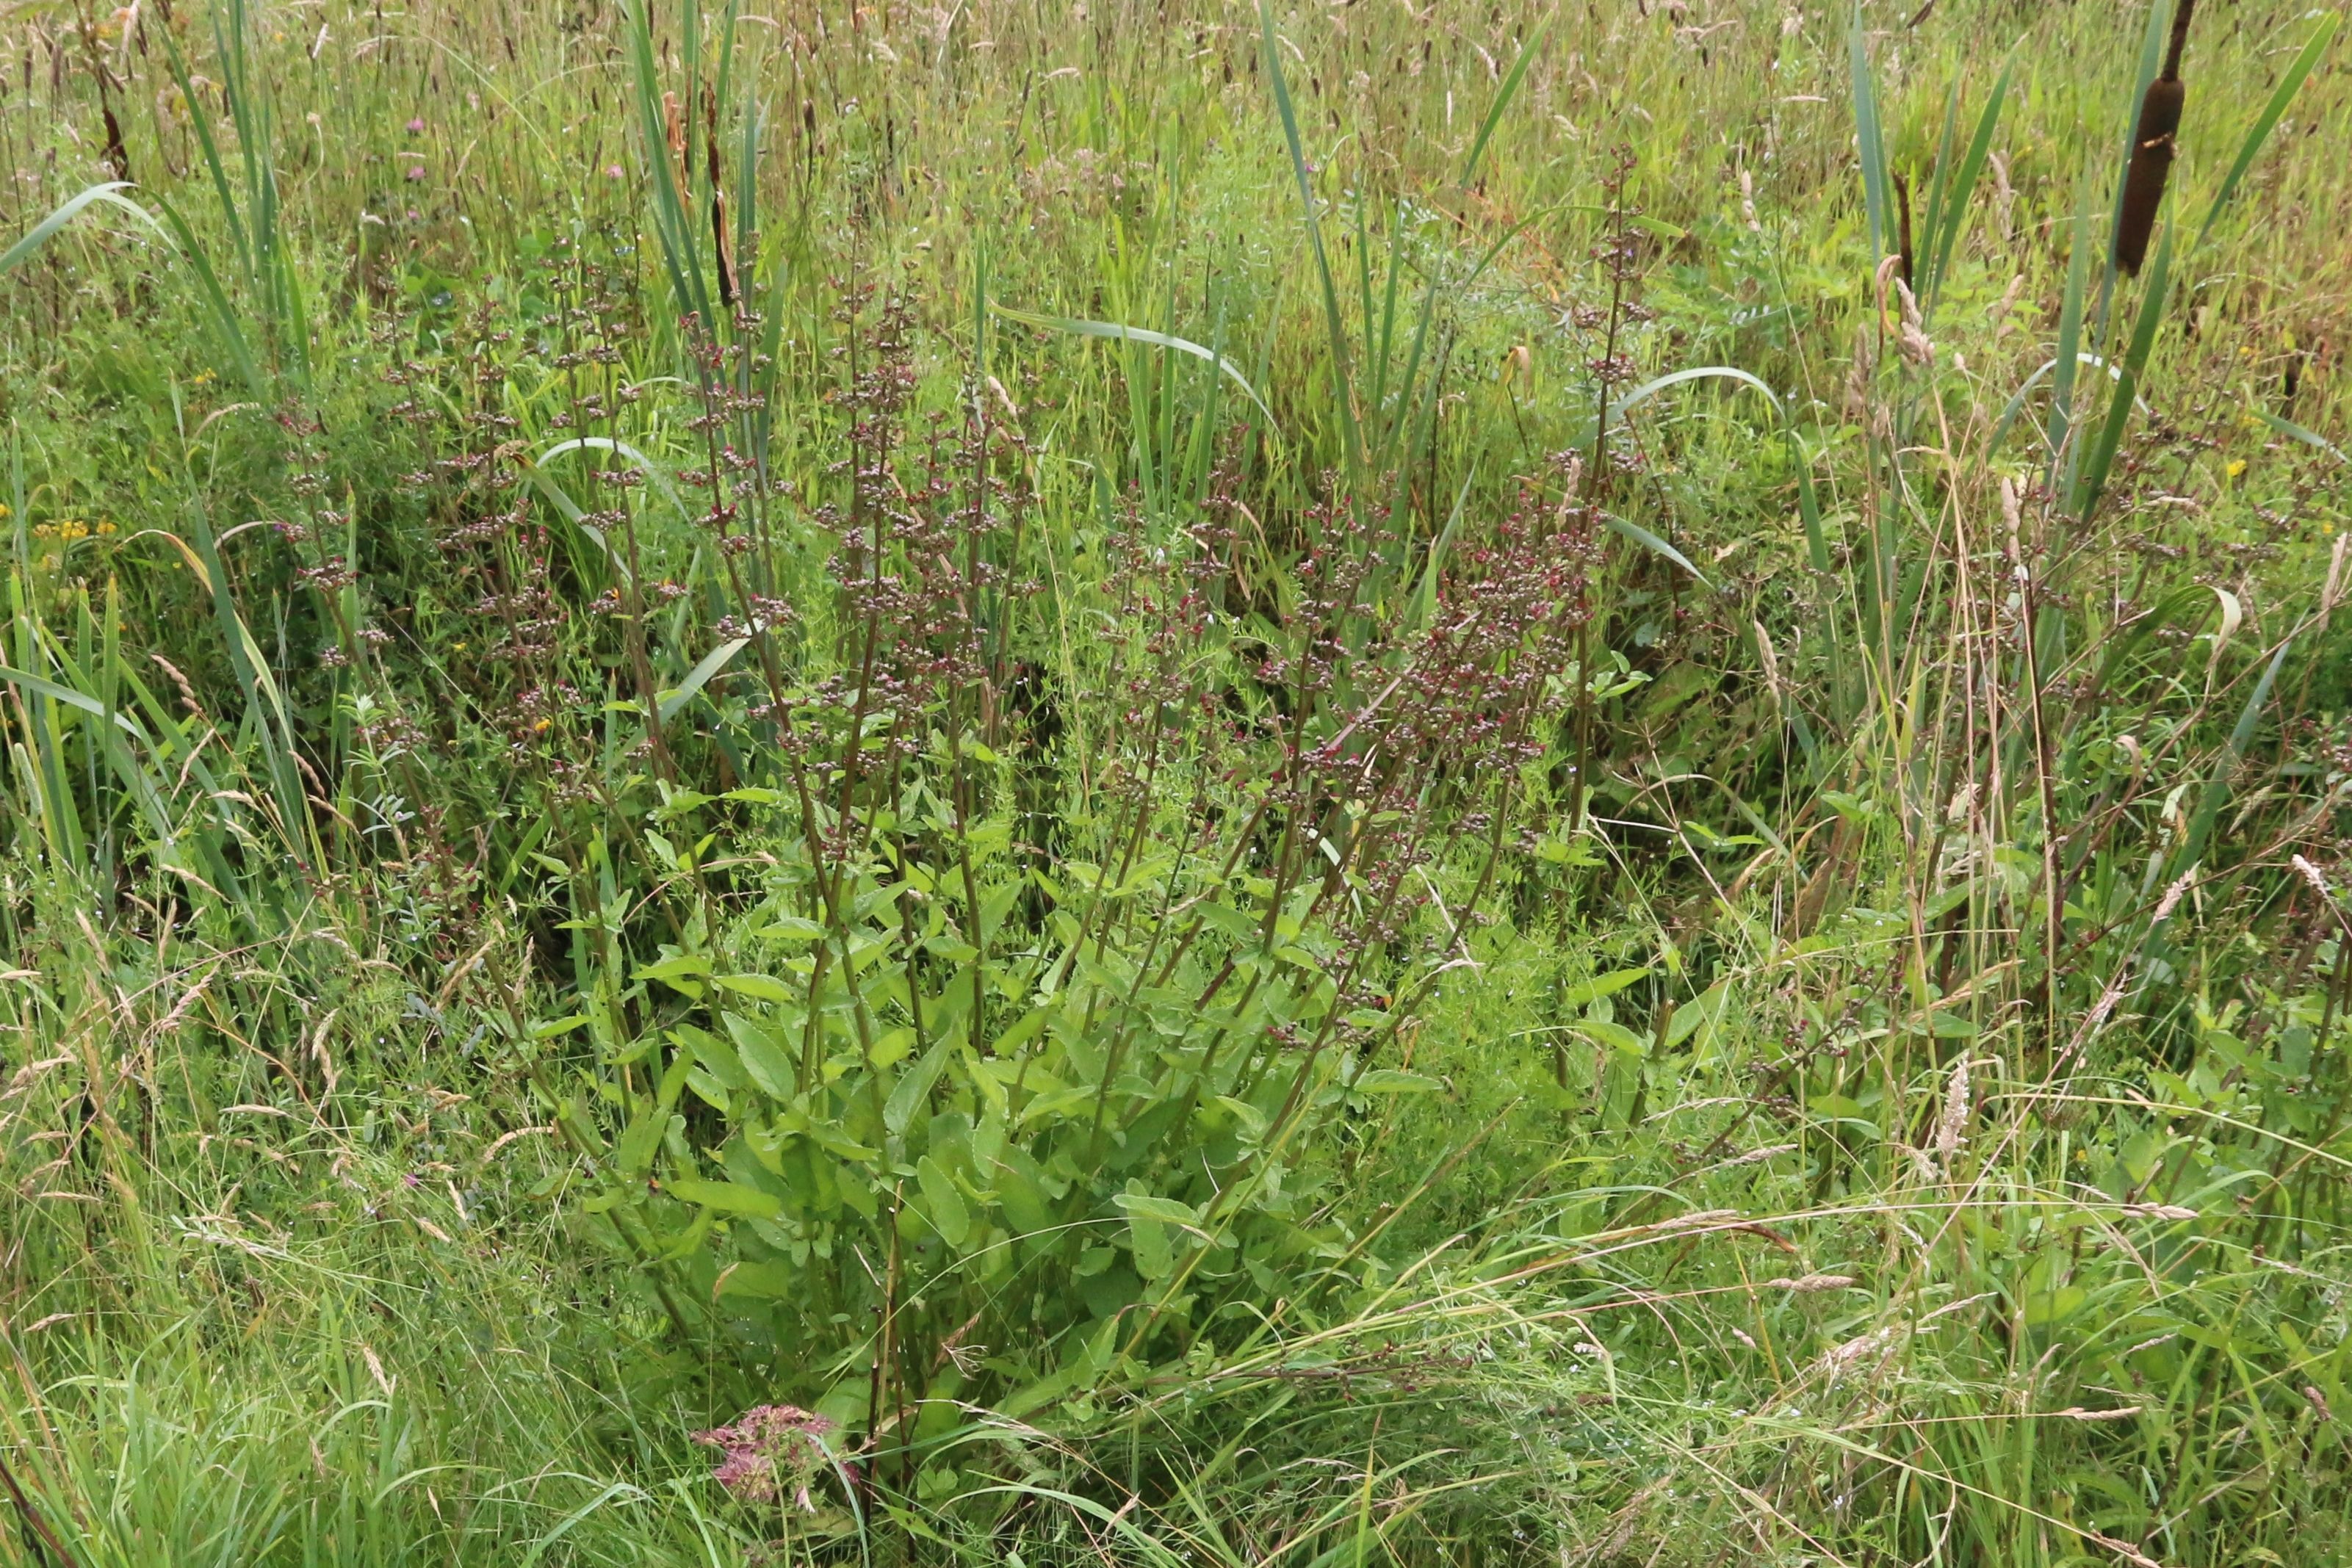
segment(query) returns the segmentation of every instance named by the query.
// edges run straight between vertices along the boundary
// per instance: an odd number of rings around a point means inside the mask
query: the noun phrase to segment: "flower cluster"
[[[825,1439],[835,1430],[835,1423],[824,1416],[791,1405],[760,1405],[743,1413],[734,1423],[693,1434],[696,1443],[719,1449],[722,1457],[712,1476],[730,1495],[749,1502],[774,1502],[790,1493],[793,1504],[806,1513],[815,1511],[811,1490],[820,1471],[831,1461]]]

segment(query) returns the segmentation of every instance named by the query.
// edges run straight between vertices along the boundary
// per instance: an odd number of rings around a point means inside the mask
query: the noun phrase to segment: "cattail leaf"
[[[1932,299],[1940,290],[1967,213],[1972,193],[1990,157],[1990,144],[2006,103],[2014,62],[2006,59],[1979,119],[1960,164],[1948,187],[1940,187],[1941,205],[1930,227],[1931,254],[1927,268],[1921,281],[1923,297]]]
[[[2054,487],[2061,462],[2072,463],[2069,445],[2074,425],[2074,392],[2084,316],[2089,248],[2088,218],[2081,214],[2078,201],[2077,215],[2070,221],[2073,231],[2067,275],[2063,298],[2047,442],[2052,457],[2051,476]]]
[[[2230,784],[2273,691],[2294,639],[2289,637],[2280,643],[2240,713],[2221,756],[2217,759],[2172,864],[2182,872],[2200,861],[2220,812],[2230,794]]]
[[[1785,432],[1797,480],[1801,516],[1807,539],[1809,561],[1813,570],[1825,575],[1832,570],[1832,564],[1826,543],[1818,496],[1814,488],[1811,470],[1811,457],[1794,430]],[[1831,635],[1836,635],[1833,622]]]
[[[702,275],[695,226],[685,214],[691,194],[679,189],[679,173],[671,153],[652,39],[648,0],[635,0],[625,6],[637,118],[644,145],[656,233],[675,304],[681,316],[695,315],[707,323],[716,323]],[[688,26],[684,32],[691,48],[698,39],[699,26]],[[688,87],[692,93],[692,69],[689,62]],[[690,117],[693,106],[690,95],[685,110]]]
[[[1927,242],[1927,256],[1930,265],[1921,267],[1916,277],[1906,277],[1923,297],[1936,241],[1940,232],[1947,202],[1954,188],[1953,144],[1957,132],[1963,79],[1957,73],[1948,88],[1945,115],[1927,189],[1923,214],[1924,230]]]
[[[2143,298],[2134,333],[2123,361],[2121,376],[2097,438],[2086,454],[2087,465],[2077,496],[2077,515],[2087,517],[2101,495],[2133,409],[2138,380],[2147,361],[2167,302],[2172,237],[2168,229],[2160,244]]]
[[[748,638],[736,638],[721,643],[694,666],[678,686],[661,695],[658,701],[659,717],[666,722],[688,702],[750,643]]]
[[[97,698],[72,687],[14,667],[0,664],[0,679],[78,710],[103,718],[107,713],[106,706]],[[112,716],[115,726],[123,732],[143,740],[143,732],[130,716],[116,712]]]
[[[121,193],[136,187],[124,180],[94,184],[65,202],[0,256],[0,274],[5,274],[41,250],[58,233],[88,210],[101,204],[120,208],[148,226],[194,271],[215,329],[219,332],[240,377],[258,391],[265,382],[247,348],[234,310],[192,232],[165,201],[155,197],[163,220]]]
[[[1780,401],[1769,384],[1752,373],[1737,367],[1715,365],[1688,368],[1659,376],[1639,385],[1611,404],[1610,414],[1612,419],[1622,417],[1628,410],[1658,392],[1675,385],[1701,379],[1718,378],[1738,382],[1761,393],[1772,405],[1777,416],[1783,412]]]
[[[1338,300],[1338,294],[1321,233],[1318,212],[1297,116],[1281,64],[1271,6],[1266,0],[1261,0],[1262,45],[1265,61],[1302,204],[1303,218],[1319,281],[1335,398],[1342,433],[1351,497],[1361,498],[1362,443],[1354,404],[1349,346]]]
[[[640,470],[677,512],[683,520],[692,521],[692,515],[663,470],[649,457],[630,444],[602,436],[582,436],[564,440],[547,448],[531,460],[534,470],[552,458],[578,450],[607,451],[626,460]]]
[[[89,186],[60,205],[4,253],[0,253],[0,274],[5,274],[43,248],[53,236],[83,212],[99,204],[110,204],[128,212],[168,241],[169,237],[155,218],[136,203],[121,194],[123,190],[134,188],[130,181],[111,181]]]
[[[2215,225],[2243,178],[2284,115],[2294,98],[2319,62],[2334,37],[2342,17],[2331,12],[2322,18],[2247,134],[2236,158],[2217,192],[2195,241],[2200,246]]]
[[[2045,361],[2026,378],[2008,401],[1994,425],[1987,449],[1998,449],[2019,416],[2031,393],[2060,366],[2060,361],[2054,357]],[[2105,371],[2111,380],[2120,379],[2120,370],[2098,355],[2078,350],[2074,358],[2077,364]],[[2147,410],[2144,400],[2137,404],[2144,413]]]
[[[1874,271],[1886,252],[1888,196],[1883,135],[1866,47],[1866,36],[1860,0],[1853,7],[1849,43],[1853,82],[1852,89],[1858,150],[1864,192],[1866,221]]]

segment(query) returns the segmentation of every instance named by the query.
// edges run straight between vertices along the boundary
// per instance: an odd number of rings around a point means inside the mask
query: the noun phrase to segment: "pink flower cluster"
[[[809,1488],[817,1471],[828,1460],[824,1438],[837,1425],[826,1417],[791,1405],[761,1405],[743,1413],[733,1424],[693,1434],[695,1442],[721,1449],[722,1458],[712,1477],[737,1499],[762,1502],[776,1501],[789,1485],[795,1506],[806,1512],[815,1511]]]

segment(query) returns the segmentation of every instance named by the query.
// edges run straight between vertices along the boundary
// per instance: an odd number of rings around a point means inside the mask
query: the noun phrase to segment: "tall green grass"
[[[2336,14],[2199,14],[2188,111],[2146,267],[2115,263],[2129,140],[2171,13],[1974,5],[1437,9],[1258,5],[414,7],[220,4],[8,17],[1,119],[10,570],[0,665],[0,1354],[1,1562],[1675,1562],[2326,1563],[2345,1557],[2345,1355],[2346,651]],[[1135,782],[1151,720],[1119,690],[1138,646],[1226,692],[1231,723],[1366,735],[1392,696],[1362,666],[1291,706],[1248,673],[1309,613],[1324,561],[1369,549],[1349,659],[1402,627],[1442,640],[1506,525],[1580,532],[1578,653],[1530,675],[1562,721],[1507,785],[1522,823],[1422,864],[1392,965],[1425,942],[1443,968],[1318,1093],[1286,1244],[1156,1312],[1181,1332],[1112,1333],[1019,1406],[957,1391],[1035,1387],[1037,1344],[968,1343],[889,1288],[933,1394],[894,1426],[867,1406],[805,1511],[729,1497],[691,1433],[828,1387],[878,1329],[844,1321],[780,1343],[724,1278],[744,1231],[702,1161],[749,1095],[680,1042],[790,988],[835,998],[856,1084],[894,1070],[860,1030],[953,977],[987,985],[1208,918],[1095,846],[1261,779]],[[921,514],[960,429],[1000,446],[971,490],[1021,519],[959,558],[985,656],[940,707],[913,793],[868,800],[858,598],[834,571],[856,530]],[[1180,1216],[1127,1191],[1129,1219],[1071,1268],[1072,1312],[1157,1244],[1212,1267],[1222,1191]],[[1236,860],[1236,886],[1307,845],[1341,907],[1356,828],[1301,816]],[[1198,560],[1215,632],[1173,641],[1132,561]],[[778,937],[756,935],[856,822],[882,850]],[[905,312],[907,419],[861,427],[881,310]],[[998,1197],[916,1150],[893,1205],[985,1217]],[[1010,992],[973,1014],[1049,1017],[1075,1072],[1102,1008]],[[838,774],[796,793],[783,716],[822,714]],[[841,1269],[889,1277],[929,1233],[895,1214]],[[921,1107],[951,1120],[989,1070],[975,1048]],[[1140,1092],[1104,1060],[1081,1123]],[[93,161],[112,104],[136,186]],[[986,928],[959,853],[1006,894]]]

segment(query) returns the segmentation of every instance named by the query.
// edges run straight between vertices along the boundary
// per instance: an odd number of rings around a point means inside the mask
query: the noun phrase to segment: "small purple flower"
[[[424,181],[425,174],[425,168],[421,164],[413,164],[406,169],[405,178],[412,183]]]
[[[793,1406],[761,1405],[744,1412],[734,1424],[692,1434],[694,1442],[721,1449],[721,1458],[712,1476],[729,1493],[746,1501],[776,1501],[789,1486],[795,1506],[806,1512],[815,1511],[810,1488],[817,1471],[830,1458],[824,1440],[836,1427],[829,1418]]]
[[[618,180],[624,176],[624,169],[619,163],[614,163],[606,166],[604,172],[607,178]]]
[[[406,124],[405,129],[409,134],[420,134],[425,130],[425,121],[420,117],[411,119]]]

